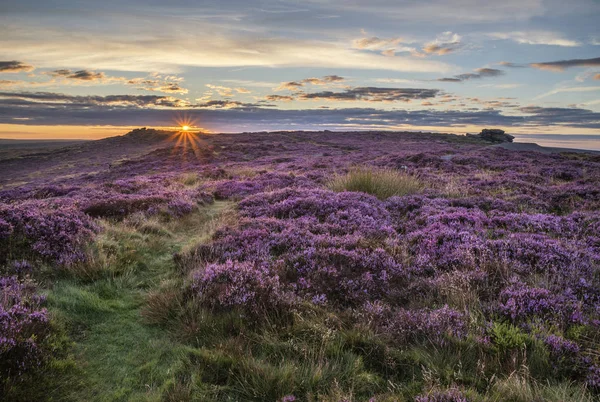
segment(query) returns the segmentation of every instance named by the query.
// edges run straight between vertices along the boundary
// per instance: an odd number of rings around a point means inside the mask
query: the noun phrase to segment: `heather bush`
[[[235,198],[240,199],[249,195],[255,194],[260,192],[285,188],[291,188],[314,187],[313,181],[304,176],[298,176],[292,173],[288,174],[284,174],[271,172],[267,172],[256,176],[249,180],[228,180],[217,182],[215,186],[214,193],[217,199]]]
[[[436,345],[444,345],[450,338],[461,339],[466,338],[468,331],[467,321],[468,317],[465,314],[445,306],[438,309],[393,309],[388,305],[377,302],[364,304],[362,312],[377,330],[382,331],[400,344],[413,343],[428,343]]]
[[[59,264],[68,265],[81,261],[85,258],[85,246],[93,237],[98,230],[98,226],[86,215],[79,210],[73,202],[65,202],[28,201],[18,204],[0,205],[0,215],[4,221],[10,224],[12,231],[8,237],[0,238],[0,248],[3,252],[2,258],[19,258],[25,256],[34,255]]]
[[[288,297],[280,285],[278,276],[271,272],[265,264],[233,262],[229,260],[224,264],[210,264],[192,274],[192,290],[201,303],[211,308],[224,309],[238,308],[253,316],[281,311],[288,305]]]
[[[374,197],[358,193],[336,193],[329,191],[317,189],[303,190],[286,189],[266,193],[262,193],[247,198],[240,202],[239,207],[242,215],[253,218],[260,217],[272,217],[283,220],[313,217],[332,230],[336,234],[350,234],[359,231],[367,236],[380,236],[391,235],[393,231],[388,213],[384,208],[381,202]]]
[[[45,298],[36,294],[36,286],[31,280],[20,280],[15,276],[10,277],[0,277],[0,383],[23,373],[34,369],[40,366],[45,356],[45,352],[42,346],[49,333],[49,322],[46,309],[42,307]]]
[[[352,168],[347,174],[334,176],[327,184],[330,189],[337,192],[343,191],[362,192],[374,195],[378,198],[383,200],[393,196],[400,196],[413,194],[422,191],[424,187],[423,183],[416,177],[400,171],[391,169],[384,169],[364,168]]]

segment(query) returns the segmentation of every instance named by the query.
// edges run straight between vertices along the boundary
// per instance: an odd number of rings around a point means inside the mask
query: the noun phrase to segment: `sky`
[[[162,1],[2,0],[0,4],[0,138],[98,138],[122,134],[132,127],[171,127],[186,124],[212,133],[277,130],[400,130],[462,133],[495,127],[517,134],[593,136],[600,132],[600,0],[508,0],[500,1],[458,0],[313,0],[295,1],[281,0]]]

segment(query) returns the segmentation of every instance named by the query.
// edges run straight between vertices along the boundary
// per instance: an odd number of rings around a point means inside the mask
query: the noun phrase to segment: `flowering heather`
[[[418,396],[415,400],[415,402],[469,402],[469,399],[464,396],[461,392],[455,389],[450,389],[445,391],[436,391],[426,395]]]
[[[16,276],[10,277],[0,277],[0,375],[4,378],[18,375],[41,364],[44,355],[40,345],[49,334],[49,322],[46,309],[41,307],[44,298],[36,294],[35,286],[29,281],[20,281]]]
[[[57,263],[67,265],[84,259],[84,245],[91,239],[98,228],[91,218],[78,209],[75,203],[69,200],[54,201],[46,201],[30,200],[21,203],[11,204],[0,204],[0,215],[2,220],[10,225],[12,229],[8,237],[0,238],[0,248],[3,252],[1,258],[18,258],[22,254],[32,254]]]
[[[356,400],[367,400],[386,389],[405,393],[398,400],[439,401],[466,401],[471,392],[483,394],[519,367],[530,368],[530,378],[538,384],[571,383],[599,393],[600,357],[597,353],[600,318],[600,158],[594,155],[515,152],[455,137],[413,133],[255,133],[203,136],[200,155],[165,142],[141,141],[142,132],[116,140],[119,146],[143,147],[145,154],[118,161],[119,152],[100,154],[92,165],[75,152],[67,157],[79,163],[78,168],[56,167],[64,177],[28,176],[32,169],[12,170],[9,185],[0,192],[0,273],[17,276],[3,279],[6,288],[22,297],[9,306],[43,312],[39,304],[17,278],[36,276],[38,263],[69,264],[83,260],[85,247],[96,238],[107,254],[97,265],[124,264],[113,272],[132,272],[132,276],[159,272],[177,284],[152,298],[164,317],[186,317],[172,327],[204,345],[214,343],[224,350],[201,351],[182,366],[194,371],[192,362],[202,361],[201,375],[177,374],[178,378],[201,378],[225,391],[224,398],[304,399],[339,391],[340,400],[357,391]],[[355,191],[330,191],[328,183],[358,169],[377,181],[372,172],[395,172],[416,181],[409,192],[378,191],[378,182]],[[124,231],[126,240],[109,241],[98,235],[99,223]],[[203,226],[204,219],[235,205],[235,211],[215,227]],[[144,277],[127,280],[146,289],[164,280]],[[169,237],[166,254],[156,258],[153,250],[167,243]],[[268,383],[269,392],[250,394],[257,386]],[[173,252],[180,270],[169,269]],[[188,384],[177,392],[206,387]],[[326,375],[346,363],[349,370]],[[21,367],[20,358],[10,358],[14,367]]]
[[[204,268],[193,273],[192,289],[201,302],[215,308],[225,308],[238,307],[252,314],[256,314],[266,311],[275,311],[284,308],[286,304],[286,297],[281,288],[278,276],[270,272],[268,267],[262,264],[242,263],[234,263],[229,260],[224,264],[209,264]]]

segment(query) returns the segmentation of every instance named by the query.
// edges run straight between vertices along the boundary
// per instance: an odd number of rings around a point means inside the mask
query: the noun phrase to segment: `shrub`
[[[49,334],[49,322],[46,309],[41,307],[44,298],[36,294],[36,287],[30,280],[20,281],[16,276],[10,277],[0,277],[0,379],[17,376],[24,372],[31,370],[39,366],[44,358],[44,354],[41,345]]]
[[[374,195],[378,198],[383,200],[393,196],[400,196],[414,194],[423,190],[424,185],[417,177],[392,169],[366,168],[362,167],[353,169],[344,175],[338,175],[332,178],[326,185],[331,189],[337,192],[345,191],[362,192]]]
[[[236,262],[229,260],[224,264],[210,264],[198,270],[192,274],[192,289],[195,295],[200,298],[200,303],[216,309],[228,310],[234,308],[238,308],[253,316],[261,315],[267,312],[275,312],[280,311],[289,303],[286,294],[281,287],[278,276],[273,273],[266,264],[242,262]]]
[[[11,225],[12,231],[9,236],[4,238],[0,237],[0,251],[6,251],[2,257],[21,258],[33,254],[59,264],[68,265],[85,259],[84,247],[99,229],[90,217],[81,212],[73,202],[48,202],[35,200],[13,205],[0,205],[0,218]]]

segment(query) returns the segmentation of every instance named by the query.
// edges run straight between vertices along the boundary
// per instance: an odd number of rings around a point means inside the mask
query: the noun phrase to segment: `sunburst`
[[[200,159],[202,155],[201,147],[205,146],[204,142],[200,137],[200,132],[202,131],[197,125],[197,121],[186,115],[178,116],[174,119],[177,129],[169,139],[170,141],[174,142],[172,154],[180,153],[184,161],[187,160],[188,150],[191,149],[196,157],[196,158]]]

